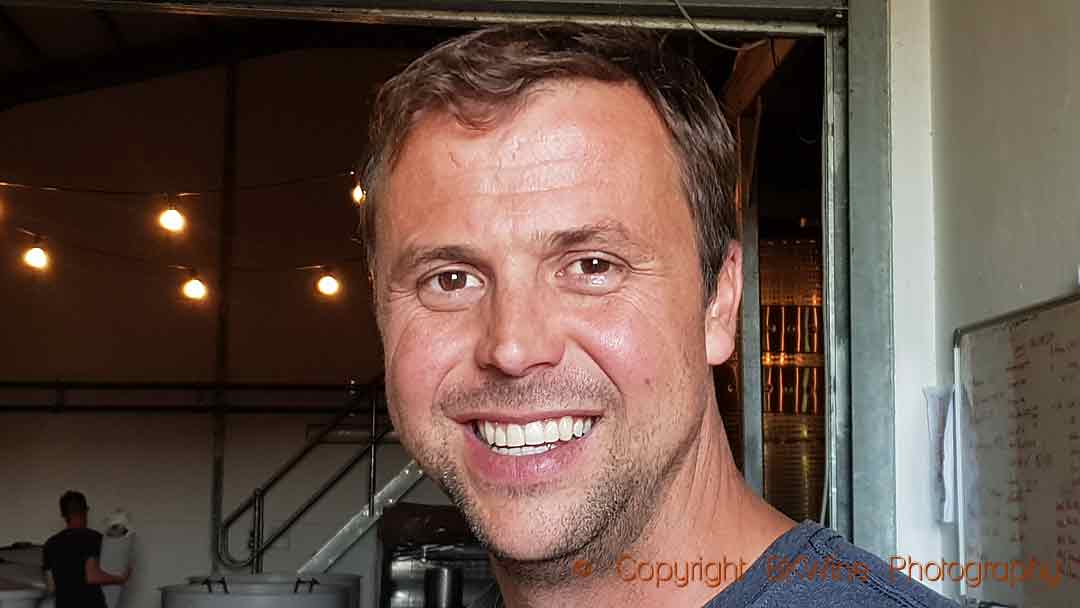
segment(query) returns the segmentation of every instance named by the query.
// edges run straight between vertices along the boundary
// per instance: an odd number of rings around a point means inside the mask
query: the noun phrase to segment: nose
[[[477,343],[476,362],[482,370],[495,371],[509,377],[522,377],[545,368],[556,366],[562,359],[566,343],[559,329],[557,307],[545,304],[545,295],[531,285],[503,285],[493,291],[487,307],[483,338]]]

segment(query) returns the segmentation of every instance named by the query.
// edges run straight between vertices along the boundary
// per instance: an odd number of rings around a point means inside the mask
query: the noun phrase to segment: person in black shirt
[[[102,538],[102,534],[87,527],[89,509],[84,494],[68,490],[60,499],[60,511],[66,522],[66,528],[48,539],[44,547],[43,566],[46,572],[49,589],[55,594],[55,608],[107,608],[101,585],[122,584],[130,577],[130,568],[122,575],[114,575],[103,571],[99,566]]]

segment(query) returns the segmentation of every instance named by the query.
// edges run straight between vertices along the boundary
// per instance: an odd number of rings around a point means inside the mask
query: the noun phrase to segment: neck
[[[66,521],[66,529],[78,529],[86,527],[86,522],[85,518],[76,516]]]
[[[713,407],[707,411],[701,433],[680,465],[657,507],[655,516],[637,542],[626,548],[616,563],[602,571],[598,568],[586,575],[576,566],[558,588],[536,586],[513,577],[496,563],[494,569],[504,601],[510,608],[561,608],[580,605],[607,606],[629,605],[652,606],[661,608],[704,604],[745,572],[775,539],[795,525],[754,493],[746,484],[735,466],[718,411]]]

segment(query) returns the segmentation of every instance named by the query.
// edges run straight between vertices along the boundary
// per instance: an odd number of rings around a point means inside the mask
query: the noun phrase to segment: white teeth
[[[525,444],[532,446],[543,445],[545,441],[544,423],[539,421],[528,422],[524,427]]]
[[[495,447],[494,451],[502,455],[515,456],[523,456],[543,453],[553,448],[553,446],[547,445],[541,446],[504,447]]]
[[[568,441],[574,436],[573,433],[574,419],[569,416],[560,417],[558,424],[558,428],[559,440],[564,441]]]
[[[549,420],[544,423],[544,438],[546,443],[553,443],[559,441],[560,436],[559,429],[559,423],[555,420]]]
[[[542,453],[557,446],[560,441],[567,442],[583,436],[589,432],[593,424],[593,419],[568,416],[535,421],[524,424],[502,423],[485,420],[477,420],[474,424],[475,433],[489,444],[496,453],[507,455],[528,455]]]
[[[507,445],[510,447],[518,447],[525,444],[525,437],[523,428],[521,425],[513,424],[506,424],[506,433]]]

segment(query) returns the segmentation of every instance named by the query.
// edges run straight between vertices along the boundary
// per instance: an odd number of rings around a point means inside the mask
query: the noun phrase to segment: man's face
[[[704,410],[711,405],[705,317],[693,223],[680,186],[680,174],[664,126],[645,97],[632,86],[574,81],[551,83],[530,94],[522,108],[492,130],[470,131],[445,114],[425,116],[413,131],[387,181],[377,217],[377,294],[391,415],[404,443],[428,474],[444,486],[495,555],[507,561],[534,562],[617,552],[642,533],[672,472],[697,438]]]

